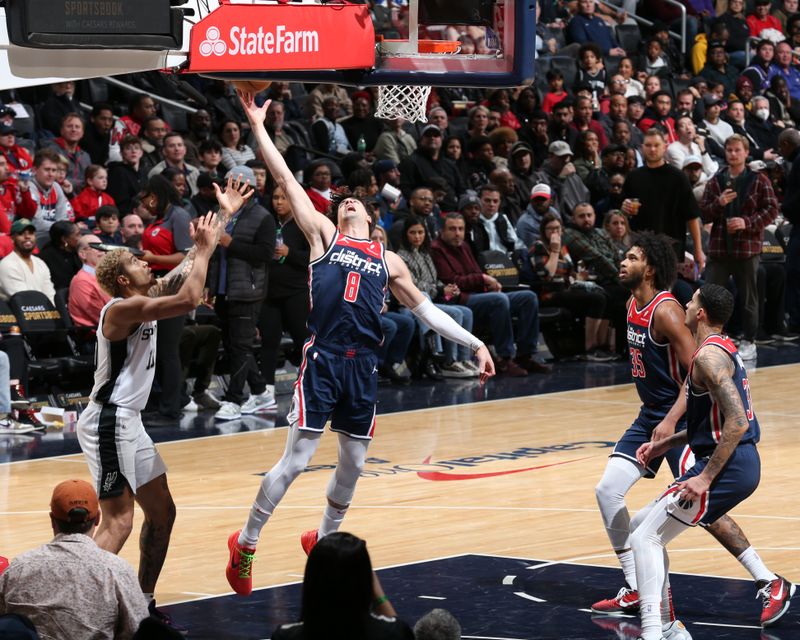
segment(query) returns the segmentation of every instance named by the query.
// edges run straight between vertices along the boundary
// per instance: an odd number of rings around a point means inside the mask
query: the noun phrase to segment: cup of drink
[[[635,215],[638,214],[641,204],[640,200],[637,198],[630,198],[629,202],[631,210],[631,215]]]

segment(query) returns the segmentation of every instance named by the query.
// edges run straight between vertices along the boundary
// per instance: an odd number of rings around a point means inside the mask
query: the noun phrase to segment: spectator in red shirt
[[[4,155],[0,154],[0,208],[5,215],[0,215],[0,232],[8,233],[10,228],[10,220],[15,217],[18,197],[19,196],[16,178],[10,175],[8,162]],[[3,220],[8,221],[8,226]]]
[[[103,166],[92,164],[86,170],[86,186],[72,201],[72,206],[74,210],[76,221],[84,221],[93,220],[98,207],[108,205],[116,206],[114,199],[106,192],[108,184],[108,172]]]
[[[82,264],[82,268],[73,278],[69,287],[69,313],[74,324],[78,327],[85,327],[96,329],[98,325],[100,313],[103,307],[111,298],[100,288],[95,275],[95,268],[104,255],[97,247],[102,242],[97,236],[90,234],[79,237],[77,252]]]
[[[603,126],[597,121],[593,119],[593,107],[591,98],[583,96],[579,96],[576,100],[573,120],[569,126],[579,132],[586,130],[590,130],[597,135],[600,146],[600,150],[604,149],[608,144],[608,140]]]
[[[765,29],[773,29],[783,34],[783,29],[779,19],[770,14],[772,7],[772,0],[756,0],[754,13],[747,16],[746,22],[750,30],[751,37],[759,37],[761,32]]]
[[[33,163],[30,153],[16,142],[16,129],[11,125],[3,123],[0,126],[0,152],[6,159],[10,167],[15,174],[20,171],[30,171],[32,167]]]
[[[664,132],[668,145],[678,140],[674,119],[669,115],[672,109],[672,98],[668,92],[664,91],[659,91],[652,95],[652,112],[640,120],[638,126],[641,131],[645,132],[651,127],[658,124]]]

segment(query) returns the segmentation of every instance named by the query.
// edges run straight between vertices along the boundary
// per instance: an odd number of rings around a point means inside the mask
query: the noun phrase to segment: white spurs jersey
[[[96,368],[94,385],[91,395],[93,401],[102,404],[112,404],[116,406],[139,411],[143,410],[150,393],[155,371],[157,325],[155,321],[143,322],[127,339],[111,342],[103,334],[104,316],[109,307],[123,298],[114,298],[107,303],[101,311],[97,333]]]

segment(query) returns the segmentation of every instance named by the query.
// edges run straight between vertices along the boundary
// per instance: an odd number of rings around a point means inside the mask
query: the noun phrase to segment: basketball
[[[271,81],[251,80],[235,80],[230,83],[238,90],[249,93],[257,94],[267,89],[271,85]]]

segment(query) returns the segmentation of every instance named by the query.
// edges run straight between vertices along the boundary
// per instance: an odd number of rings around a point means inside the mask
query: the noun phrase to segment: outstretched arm
[[[218,220],[216,214],[210,213],[198,219],[193,232],[193,238],[195,242],[195,256],[192,268],[177,292],[173,295],[152,298],[148,296],[136,295],[125,299],[111,306],[104,316],[103,333],[110,341],[125,339],[135,327],[144,322],[174,317],[188,312],[196,307],[200,299],[205,281],[208,262],[216,246]]]
[[[220,206],[218,223],[216,227],[214,246],[216,246],[220,236],[229,221],[251,196],[254,192],[247,182],[242,183],[238,176],[234,182],[232,175],[228,180],[224,191],[220,189],[218,185],[214,184],[215,193]],[[187,253],[181,262],[165,276],[160,279],[148,290],[148,297],[157,297],[176,294],[192,270],[194,265],[198,246],[194,245]]]
[[[727,462],[749,426],[744,405],[732,377],[734,365],[729,356],[719,348],[709,344],[702,349],[695,358],[693,369],[693,379],[708,390],[723,415],[723,426],[721,438],[703,471],[699,475],[678,484],[683,496],[689,499],[697,499],[706,491]]]
[[[414,284],[410,273],[405,263],[397,254],[387,251],[385,257],[390,276],[390,288],[399,302],[411,310],[414,315],[418,317],[435,331],[445,338],[464,346],[471,348],[475,353],[480,370],[480,379],[481,385],[495,373],[493,361],[485,344],[471,333],[465,330],[449,316],[436,307]]]
[[[256,105],[253,94],[237,91],[262,156],[275,181],[284,191],[291,204],[295,220],[310,244],[312,258],[322,253],[335,233],[335,225],[325,216],[316,211],[307,194],[297,181],[280,153],[267,133],[264,124],[267,110],[271,101],[267,100],[261,108]]]

